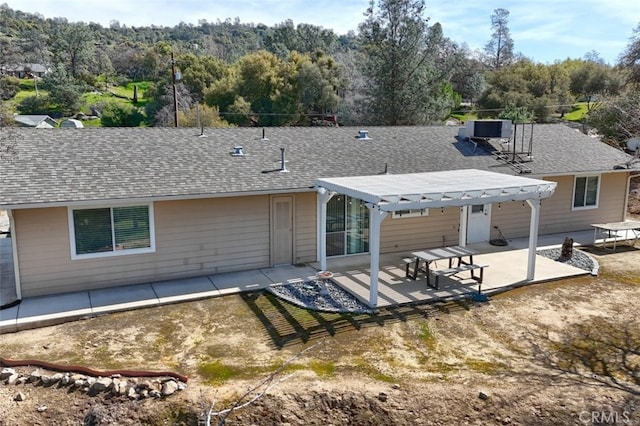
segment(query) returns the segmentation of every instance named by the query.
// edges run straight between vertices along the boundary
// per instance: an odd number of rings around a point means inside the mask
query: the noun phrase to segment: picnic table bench
[[[636,221],[626,221],[622,222],[600,223],[590,225],[594,228],[594,245],[598,235],[602,238],[602,248],[606,250],[607,248],[607,242],[613,242],[611,250],[615,250],[618,241],[629,241],[629,246],[634,246],[640,237],[640,222]]]
[[[476,250],[460,246],[451,246],[419,251],[411,253],[411,257],[404,258],[406,276],[416,280],[420,269],[420,262],[424,261],[425,265],[424,270],[426,275],[427,285],[437,289],[439,288],[439,277],[453,275],[460,272],[467,271],[471,271],[471,278],[477,281],[481,284],[483,279],[483,269],[489,265],[481,264],[475,264],[473,261],[473,255],[479,254]],[[431,265],[439,260],[448,260],[448,268],[442,269],[432,269]],[[431,274],[435,277],[435,285],[431,285]],[[455,259],[458,259],[457,266],[452,265]],[[410,268],[413,263],[414,269],[413,273],[410,272]],[[481,271],[477,277],[474,272],[477,270]]]

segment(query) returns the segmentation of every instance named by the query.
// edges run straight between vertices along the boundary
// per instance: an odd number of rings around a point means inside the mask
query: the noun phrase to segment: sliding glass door
[[[368,252],[369,234],[369,211],[362,201],[354,198],[342,195],[336,195],[328,202],[327,209],[327,232],[326,236],[327,244],[327,256],[333,256]]]

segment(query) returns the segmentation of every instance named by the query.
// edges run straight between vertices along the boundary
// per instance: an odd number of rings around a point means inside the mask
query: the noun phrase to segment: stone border
[[[28,384],[45,387],[66,388],[69,392],[76,391],[92,396],[100,394],[108,394],[112,396],[126,397],[132,400],[139,400],[149,398],[163,398],[171,395],[178,391],[186,389],[186,384],[172,377],[160,377],[152,379],[130,378],[124,378],[118,374],[110,377],[94,377],[81,374],[61,373],[49,374],[38,369],[28,373],[22,373],[12,368],[4,367],[0,372],[0,381],[7,385],[19,385]],[[13,400],[22,401],[26,397],[19,391]]]

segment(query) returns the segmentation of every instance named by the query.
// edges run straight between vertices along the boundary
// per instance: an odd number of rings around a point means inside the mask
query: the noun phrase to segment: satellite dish
[[[628,150],[633,151],[639,151],[640,149],[640,137],[636,137],[638,138],[632,138],[628,140],[627,139],[626,145]]]

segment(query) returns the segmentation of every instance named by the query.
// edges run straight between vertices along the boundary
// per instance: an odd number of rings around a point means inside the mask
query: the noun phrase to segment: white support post
[[[335,195],[335,192],[328,191],[324,188],[318,188],[317,207],[318,211],[317,216],[318,216],[317,239],[317,251],[321,270],[327,270],[326,245],[326,228],[327,208],[327,204],[331,198]]]
[[[22,300],[21,289],[20,272],[18,255],[17,240],[16,228],[12,210],[7,210],[7,214],[9,219],[9,227],[11,234],[11,238],[13,262],[14,277],[16,293],[17,300]]]
[[[529,239],[528,265],[527,270],[527,281],[533,281],[535,274],[535,265],[537,245],[540,210],[540,200],[536,199],[527,200],[527,204],[531,207],[531,211]]]
[[[370,215],[369,244],[370,258],[370,288],[369,305],[374,308],[377,307],[379,271],[380,259],[380,232],[381,224],[388,212],[379,210],[377,206],[368,204]]]
[[[459,245],[465,248],[467,241],[467,225],[468,211],[469,205],[465,205],[461,207],[460,213],[459,236]]]

